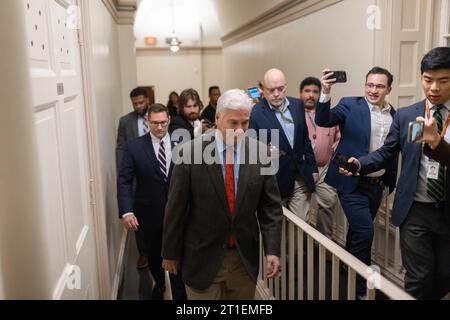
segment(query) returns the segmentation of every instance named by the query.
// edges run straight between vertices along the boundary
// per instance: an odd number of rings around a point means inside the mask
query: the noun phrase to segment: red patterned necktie
[[[234,215],[235,205],[235,186],[234,173],[233,148],[228,148],[226,154],[226,160],[225,164],[226,170],[226,191],[229,208],[232,216]],[[230,235],[228,242],[228,247],[234,247],[236,244],[236,240],[234,235]]]

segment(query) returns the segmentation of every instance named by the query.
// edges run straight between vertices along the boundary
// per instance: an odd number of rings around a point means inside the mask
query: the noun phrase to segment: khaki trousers
[[[328,166],[319,167],[319,180],[316,184],[316,189],[314,196],[318,205],[317,229],[329,238],[332,236],[332,224],[334,209],[338,199],[336,190],[324,182],[324,180],[328,170]],[[305,221],[309,223],[310,221],[310,213],[309,213],[311,198],[312,195],[306,186],[302,179],[296,179],[294,187],[294,191],[291,197],[283,201],[285,206],[291,211]]]
[[[205,290],[196,290],[186,285],[188,300],[254,300],[256,288],[256,283],[251,279],[242,262],[239,253],[237,249],[227,249],[222,265],[218,273],[211,286]]]

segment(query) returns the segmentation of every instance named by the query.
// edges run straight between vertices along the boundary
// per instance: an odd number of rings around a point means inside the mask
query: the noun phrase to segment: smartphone
[[[408,132],[408,143],[415,143],[422,138],[423,134],[424,126],[424,122],[420,122],[414,121],[409,123]]]
[[[334,73],[334,75],[330,77],[336,79],[336,83],[346,83],[347,81],[347,76],[345,71],[330,71]]]
[[[248,88],[248,93],[251,99],[260,99],[261,97],[261,95],[258,87],[252,87]]]
[[[336,153],[333,159],[338,165],[341,168],[343,168],[348,171],[352,173],[352,174],[356,174],[357,173],[359,168],[358,167],[355,163],[348,163],[348,159],[342,154],[340,153]]]

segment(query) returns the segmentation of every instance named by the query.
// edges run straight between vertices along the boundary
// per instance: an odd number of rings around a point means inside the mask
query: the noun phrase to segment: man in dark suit
[[[362,156],[376,150],[382,146],[385,140],[392,122],[395,110],[385,99],[390,92],[393,79],[392,74],[386,69],[375,67],[366,75],[365,92],[365,97],[346,97],[341,99],[337,106],[331,109],[330,95],[331,87],[336,81],[326,69],[322,78],[322,94],[317,109],[315,118],[317,126],[328,127],[339,125],[341,133],[341,139],[336,152],[348,157],[353,155]],[[385,187],[389,187],[391,192],[395,186],[397,159],[387,159],[389,164],[388,169],[378,171],[370,175],[366,175],[358,178],[340,175],[336,161],[331,162],[325,179],[326,183],[337,189],[341,204],[349,224],[346,243],[346,249],[356,257],[366,264],[371,266],[371,250],[374,233],[373,221],[379,208]],[[366,294],[366,283],[358,276],[357,287],[357,295],[358,299],[364,299]]]
[[[215,123],[215,118],[218,99],[220,98],[221,94],[220,88],[217,86],[211,86],[209,89],[209,97],[210,101],[208,106],[202,111],[201,116],[202,119],[205,119],[211,123]]]
[[[181,143],[188,141],[200,136],[202,133],[202,124],[200,120],[200,111],[202,103],[196,90],[192,89],[186,89],[179,95],[178,116],[174,119],[172,121],[169,128],[169,132],[173,139],[178,142]]]
[[[403,263],[406,269],[405,282],[405,290],[418,299],[442,299],[450,290],[450,208],[449,203],[450,183],[448,166],[450,162],[442,157],[449,153],[445,148],[446,142],[423,147],[421,143],[407,143],[409,123],[420,116],[425,118],[427,122],[433,117],[443,141],[450,142],[450,130],[446,130],[445,123],[450,122],[450,48],[442,47],[431,50],[423,59],[421,65],[423,90],[427,99],[411,106],[398,110],[388,136],[383,146],[378,150],[357,160],[353,157],[349,161],[360,166],[360,174],[373,172],[385,167],[389,159],[401,152],[402,156],[401,174],[399,179],[392,211],[392,223],[400,228],[400,242]],[[434,175],[430,172],[432,166],[439,168],[438,174]],[[438,162],[432,161],[434,157]]]
[[[123,155],[123,153],[129,141],[135,139],[148,133],[149,129],[146,123],[145,117],[149,106],[149,102],[148,95],[146,90],[138,87],[131,91],[130,96],[134,111],[131,112],[120,119],[118,129],[116,149],[116,163],[117,171],[119,171],[120,165]],[[146,252],[143,231],[139,229],[134,232],[139,256],[137,263],[137,269],[143,269],[148,267],[148,258],[145,252]]]
[[[261,149],[267,156],[267,147],[248,137],[243,137],[243,133],[247,130],[252,102],[242,90],[230,90],[219,99],[216,117],[217,130],[212,130],[201,137],[183,145],[181,151],[183,160],[174,166],[164,224],[163,247],[164,268],[170,272],[177,274],[181,268],[184,282],[187,286],[188,299],[217,299],[221,300],[254,299],[259,266],[259,237],[261,231],[267,263],[267,275],[270,279],[278,274],[280,264],[282,213],[281,201],[274,173],[266,173],[260,161],[247,161]],[[195,151],[201,152],[198,163]]]
[[[165,288],[164,283],[164,271],[161,266],[162,260],[161,253],[162,231],[165,205],[167,201],[169,184],[171,176],[171,168],[172,148],[170,136],[167,131],[170,120],[167,108],[159,103],[149,107],[147,123],[150,129],[150,133],[129,142],[125,150],[117,181],[119,212],[121,218],[126,229],[135,231],[139,229],[143,230],[150,270],[156,283],[153,293],[153,299],[161,299]],[[171,276],[172,295],[174,299],[186,299],[183,286],[176,277]],[[133,183],[136,179],[136,189],[133,195]]]
[[[279,169],[277,175],[277,179],[283,203],[293,212],[304,220],[308,222],[311,193],[315,191],[315,183],[319,178],[318,171],[306,123],[304,106],[301,100],[286,96],[287,82],[283,72],[277,69],[268,70],[264,77],[263,89],[265,98],[253,108],[250,119],[250,128],[256,130],[256,133],[261,141],[266,138],[259,135],[262,129],[268,130],[267,142],[279,155]],[[274,138],[274,133],[279,133],[278,140],[278,145]]]

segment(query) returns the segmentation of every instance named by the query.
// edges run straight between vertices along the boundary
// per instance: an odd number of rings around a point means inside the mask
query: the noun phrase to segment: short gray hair
[[[250,113],[253,106],[252,101],[245,91],[238,89],[233,89],[225,92],[219,99],[217,105],[217,111],[216,109],[217,114],[223,115],[225,109],[234,110],[238,110],[243,109],[248,110]]]

